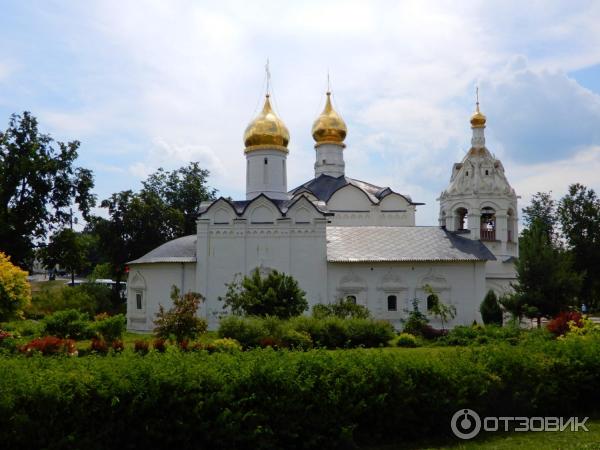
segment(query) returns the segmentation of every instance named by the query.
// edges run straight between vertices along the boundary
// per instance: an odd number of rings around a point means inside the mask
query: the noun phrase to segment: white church
[[[454,164],[448,186],[440,195],[439,225],[435,226],[415,226],[416,203],[407,195],[347,176],[344,158],[347,127],[332,105],[331,94],[327,92],[325,108],[312,127],[315,144],[314,178],[288,191],[286,161],[288,153],[289,131],[272,109],[268,93],[262,111],[247,127],[244,135],[246,166],[246,199],[234,201],[223,198],[201,204],[196,234],[179,238],[164,244],[129,264],[127,319],[129,330],[151,330],[160,303],[168,308],[171,287],[175,285],[183,292],[199,292],[205,299],[200,311],[213,330],[224,312],[220,297],[225,295],[227,283],[258,268],[263,274],[274,269],[293,276],[305,292],[309,304],[328,303],[347,297],[367,307],[375,318],[388,320],[398,329],[416,297],[421,311],[428,314],[428,287],[432,288],[444,303],[455,306],[457,313],[451,325],[481,322],[479,307],[487,291],[506,292],[515,280],[514,260],[518,257],[517,195],[508,182],[502,164],[485,146],[485,116],[477,108],[471,119],[472,133],[471,148],[461,162]]]

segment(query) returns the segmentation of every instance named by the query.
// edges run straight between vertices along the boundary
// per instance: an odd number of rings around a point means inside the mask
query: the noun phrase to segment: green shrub
[[[352,319],[348,319],[347,324],[349,347],[364,347],[369,348],[386,346],[393,337],[394,333],[393,327],[389,322],[378,320]]]
[[[503,320],[503,313],[499,303],[496,295],[493,290],[489,290],[485,297],[480,306],[480,311],[484,324],[488,325],[489,324],[500,325],[501,327]]]
[[[403,331],[410,334],[422,336],[425,328],[428,326],[429,321],[426,315],[422,313],[419,309],[419,300],[416,298],[412,300],[412,309],[408,311],[408,318],[404,322]]]
[[[218,335],[221,338],[229,338],[237,340],[244,348],[258,347],[262,338],[268,335],[263,322],[260,318],[243,317],[231,315],[233,316],[227,316],[221,319],[219,324]]]
[[[312,313],[313,317],[318,318],[324,318],[329,316],[333,316],[343,318],[357,318],[366,319],[370,317],[370,312],[368,308],[362,305],[356,304],[355,300],[348,298],[341,299],[334,303],[330,304],[317,304],[313,306]]]
[[[235,279],[228,285],[225,297],[218,299],[224,301],[224,308],[230,308],[234,314],[257,316],[275,316],[284,319],[300,315],[308,309],[308,303],[305,296],[305,292],[300,288],[296,280],[290,276],[275,270],[263,277],[257,268],[248,276],[244,276],[241,280]]]
[[[313,448],[339,449],[397,444],[408,445],[409,440],[448,435],[451,416],[460,408],[472,408],[481,416],[550,416],[591,415],[600,401],[600,338],[575,337],[560,341],[550,340],[528,345],[493,344],[465,349],[423,348],[410,351],[371,349],[296,352],[259,349],[246,352],[216,353],[152,352],[142,358],[129,351],[109,358],[38,358],[2,357],[0,369],[0,440],[4,448],[45,448],[50,441],[56,448],[98,448],[98,436],[102,436],[102,448],[258,448],[262,449]]]
[[[220,338],[222,339],[217,339],[213,341],[209,344],[211,351],[231,353],[234,353],[242,350],[242,347],[240,343],[234,339],[226,338]]]
[[[126,319],[124,315],[118,313],[118,315],[106,317],[93,323],[93,330],[97,333],[109,344],[117,340],[121,339],[126,329]]]
[[[56,336],[61,338],[74,339],[76,340],[89,338],[93,334],[86,314],[80,313],[79,311],[71,309],[72,310],[59,311],[51,315],[44,318],[43,323],[43,334],[51,336]]]
[[[414,335],[407,333],[401,333],[398,337],[396,343],[397,346],[402,347],[417,347],[418,345],[417,339]]]
[[[281,335],[281,341],[284,346],[296,350],[307,350],[313,347],[313,342],[311,336],[307,332],[299,331],[290,328],[286,328]]]
[[[86,283],[72,287],[43,287],[33,298],[31,306],[26,312],[28,317],[41,317],[59,311],[70,309],[74,309],[92,316],[102,312],[112,311],[112,290],[108,287],[102,285],[90,283]]]
[[[9,320],[13,318],[23,318],[23,310],[29,306],[31,299],[31,288],[27,278],[28,273],[10,262],[10,256],[0,251],[0,321]]]

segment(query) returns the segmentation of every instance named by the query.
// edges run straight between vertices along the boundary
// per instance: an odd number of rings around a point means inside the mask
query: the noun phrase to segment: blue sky
[[[393,188],[427,204],[417,213],[417,224],[436,224],[438,194],[448,183],[452,164],[463,157],[470,143],[469,117],[474,108],[474,86],[480,85],[482,111],[488,116],[487,147],[501,159],[523,207],[534,192],[551,190],[559,197],[571,182],[581,182],[600,191],[600,2],[502,1],[445,2],[309,1],[304,2],[250,1],[105,1],[4,1],[0,27],[0,126],[5,127],[10,113],[28,110],[38,117],[42,130],[61,140],[81,140],[79,164],[94,170],[99,200],[119,190],[139,188],[141,180],[158,167],[177,168],[194,160],[211,171],[210,183],[222,194],[242,199],[245,190],[242,133],[259,108],[263,90],[265,59],[270,58],[275,106],[291,133],[288,180],[290,189],[312,177],[314,156],[311,125],[323,106],[327,70],[331,75],[335,105],[348,124],[346,175]]]

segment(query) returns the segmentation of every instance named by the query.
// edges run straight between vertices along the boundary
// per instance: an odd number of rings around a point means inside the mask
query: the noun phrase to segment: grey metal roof
[[[352,185],[362,190],[367,196],[372,203],[376,204],[387,195],[394,192],[388,187],[381,187],[345,176],[334,177],[323,174],[307,182],[290,191],[291,194],[295,194],[305,190],[311,193],[321,201],[328,202],[332,195],[338,190],[347,185]],[[399,194],[405,198],[411,204],[420,205],[423,203],[414,203],[409,195]]]
[[[154,249],[140,258],[130,262],[127,264],[158,263],[173,263],[196,262],[196,247],[197,235],[189,235],[168,242]]]
[[[495,260],[493,254],[481,242],[459,236],[438,227],[393,227],[368,226],[364,227],[327,227],[327,262],[422,262],[433,261],[476,261]]]

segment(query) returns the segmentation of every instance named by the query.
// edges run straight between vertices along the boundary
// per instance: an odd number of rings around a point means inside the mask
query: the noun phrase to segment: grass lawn
[[[438,449],[469,450],[481,449],[488,450],[510,450],[514,449],[533,450],[564,450],[571,449],[600,450],[600,419],[586,421],[586,425],[590,432],[572,432],[566,430],[562,432],[533,432],[491,433],[483,434],[474,440],[462,441],[458,438],[451,440],[426,440],[404,445],[392,445],[376,447],[368,447],[364,450],[413,450]]]

